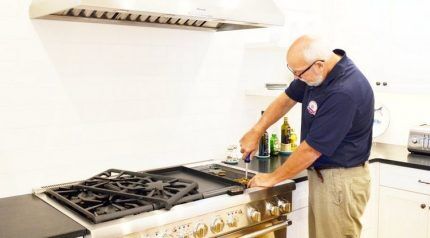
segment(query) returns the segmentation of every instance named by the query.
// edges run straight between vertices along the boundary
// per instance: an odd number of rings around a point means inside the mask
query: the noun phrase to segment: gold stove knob
[[[217,217],[218,218],[215,218],[211,226],[211,231],[216,234],[217,233],[221,232],[224,228],[224,222],[221,218]]]
[[[280,210],[278,206],[274,206],[272,203],[268,202],[266,204],[266,210],[268,214],[268,215],[275,216],[280,216]]]
[[[261,213],[255,209],[254,208],[250,208],[248,211],[248,218],[253,222],[260,222],[261,220]]]
[[[280,211],[282,214],[289,213],[291,210],[291,203],[287,201],[287,202],[280,200],[278,202],[278,206],[280,210]]]
[[[227,225],[230,227],[236,227],[238,225],[238,221],[236,216],[232,215],[229,215],[227,218]]]
[[[208,232],[208,227],[207,225],[202,223],[198,223],[194,229],[193,234],[195,238],[203,238]]]

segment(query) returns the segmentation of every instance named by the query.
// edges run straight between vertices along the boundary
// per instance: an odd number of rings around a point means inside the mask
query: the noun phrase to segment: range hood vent
[[[116,24],[140,25],[183,27],[190,29],[223,31],[266,27],[283,25],[284,21],[284,17],[272,0],[177,0],[173,1],[163,0],[33,0],[30,9],[30,14],[31,18],[35,18],[76,21],[81,21]]]

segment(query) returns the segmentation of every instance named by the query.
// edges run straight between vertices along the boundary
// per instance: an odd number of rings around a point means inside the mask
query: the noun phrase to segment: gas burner
[[[77,185],[67,187],[62,187],[54,189],[50,189],[46,191],[48,195],[63,203],[64,203],[73,209],[83,214],[95,223],[97,223],[122,217],[126,215],[131,215],[154,210],[154,207],[152,203],[139,199],[131,198],[124,196],[103,191],[96,191]]]
[[[125,208],[117,205],[111,204],[106,206],[101,206],[96,208],[94,213],[97,215],[100,215],[109,214],[123,210],[125,210]]]
[[[142,173],[114,169],[110,169],[85,181],[81,185],[85,188],[92,188],[97,191],[111,191],[111,192],[135,198],[163,204],[165,209],[169,209],[182,198],[194,189],[198,188],[198,184],[196,182],[188,180],[172,178],[164,176],[150,174],[141,172]]]
[[[89,191],[85,190],[81,192],[76,196],[72,197],[72,201],[75,201],[75,203],[94,202],[99,202],[99,201],[107,198],[109,196],[107,195],[101,194],[97,194],[91,191]]]

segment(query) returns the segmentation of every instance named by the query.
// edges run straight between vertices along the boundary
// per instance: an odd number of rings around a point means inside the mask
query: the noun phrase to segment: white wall
[[[259,115],[259,111],[267,102],[246,97],[241,89],[246,80],[241,80],[243,42],[250,37],[247,32],[224,36],[207,32],[140,27],[39,20],[29,20],[27,11],[30,1],[7,0],[1,2],[0,17],[0,151],[0,197],[31,192],[32,188],[57,183],[68,182],[83,179],[110,168],[142,170],[222,157],[228,144],[236,143],[245,129],[251,125]]]
[[[263,87],[266,82],[288,81],[290,77],[285,67],[284,52],[289,43],[303,33],[320,33],[347,50],[350,55],[369,77],[388,77],[392,74],[377,71],[378,64],[386,61],[365,52],[384,47],[384,42],[375,41],[378,27],[369,32],[367,27],[381,19],[376,13],[385,6],[381,5],[363,23],[359,10],[355,16],[352,1],[340,5],[341,0],[323,1],[312,0],[276,1],[286,14],[286,27],[219,33],[140,27],[39,20],[29,20],[28,15],[29,0],[2,0],[0,6],[0,129],[0,197],[28,193],[35,187],[83,179],[109,168],[140,170],[223,157],[226,145],[237,142],[243,133],[256,121],[260,113],[272,99],[267,97],[245,96],[245,90],[254,87]],[[392,112],[393,118],[388,132],[378,140],[402,144],[406,138],[407,127],[429,117],[429,112],[422,110],[430,96],[409,94],[381,95]],[[300,109],[296,108],[289,116],[291,124],[298,130],[300,126]],[[268,49],[249,47],[261,42],[282,46]],[[398,55],[405,53],[408,49],[398,48]],[[350,33],[349,23],[354,24],[354,34]],[[279,124],[270,130],[278,133]],[[402,117],[404,111],[414,116]],[[350,41],[358,36],[361,41]],[[349,9],[344,15],[341,8]],[[426,62],[424,57],[417,62]]]

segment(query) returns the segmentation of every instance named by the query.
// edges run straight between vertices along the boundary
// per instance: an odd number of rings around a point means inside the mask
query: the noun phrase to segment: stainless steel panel
[[[292,222],[288,220],[280,222],[278,221],[273,221],[264,223],[256,226],[250,227],[233,232],[219,237],[220,238],[235,238],[239,237],[244,238],[287,238],[287,228],[291,223]]]

